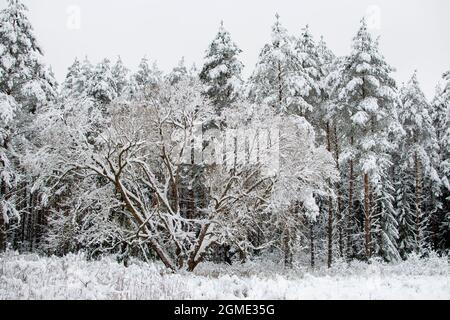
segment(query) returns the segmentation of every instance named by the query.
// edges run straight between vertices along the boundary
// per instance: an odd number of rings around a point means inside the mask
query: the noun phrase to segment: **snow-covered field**
[[[70,255],[63,258],[45,258],[34,255],[21,255],[11,252],[0,255],[0,299],[238,299],[450,299],[450,267],[447,259],[435,257],[423,260],[413,257],[408,261],[393,265],[374,262],[370,265],[360,262],[350,263],[337,263],[329,270],[323,268],[313,271],[302,268],[296,268],[288,271],[271,263],[258,262],[241,265],[227,266],[204,264],[194,273],[168,274],[160,264],[147,264],[140,262],[134,262],[127,268],[115,262],[114,258],[105,258],[99,261],[86,261],[82,255]]]

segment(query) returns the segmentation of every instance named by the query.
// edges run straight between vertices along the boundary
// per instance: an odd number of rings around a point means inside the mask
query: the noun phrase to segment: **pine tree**
[[[281,24],[279,15],[277,13],[275,23],[272,27],[272,33],[271,42],[265,45],[261,51],[255,70],[249,80],[248,90],[248,94],[251,101],[259,104],[263,103],[272,106],[278,112],[285,112],[294,107],[295,103],[295,75],[298,65],[292,37],[288,35],[287,31]]]
[[[54,98],[56,82],[50,70],[41,62],[42,54],[42,50],[38,44],[32,27],[26,15],[28,9],[18,0],[8,0],[8,7],[0,12],[0,37],[1,41],[0,50],[1,59],[0,68],[0,91],[5,94],[13,98],[21,107],[18,111],[33,113],[48,100]]]
[[[401,225],[400,244],[403,256],[412,251],[418,253],[423,253],[426,247],[428,226],[431,218],[431,213],[427,211],[425,204],[425,183],[431,175],[436,176],[430,156],[433,149],[437,149],[437,143],[436,136],[429,112],[430,107],[420,87],[416,74],[415,72],[407,84],[401,89],[400,94],[401,103],[399,113],[399,119],[405,131],[405,135],[402,140],[399,152],[401,155],[401,166],[404,173],[407,178],[401,179],[402,189],[408,189],[415,192],[411,195],[403,195],[402,199],[409,198],[409,200],[415,199],[413,203],[401,203],[399,207],[401,208],[401,214],[399,217]]]
[[[90,87],[92,84],[91,79],[93,75],[93,67],[88,58],[86,56],[82,63],[76,58],[72,64],[69,68],[62,86],[61,94],[63,99],[80,99],[89,97],[90,93]]]
[[[129,71],[124,65],[120,56],[119,55],[116,62],[112,68],[112,75],[115,85],[116,90],[116,94],[119,98],[124,93],[125,89],[128,85],[128,75]]]
[[[229,32],[225,29],[222,21],[216,36],[209,46],[205,58],[205,62],[200,74],[200,79],[205,86],[205,94],[213,103],[219,115],[223,109],[232,105],[236,100],[241,89],[242,84],[241,73],[244,65],[239,61],[238,56],[242,51],[238,47],[232,40]]]
[[[79,87],[79,85],[81,74],[81,64],[78,59],[76,57],[73,63],[68,69],[64,83],[62,85],[62,95],[65,97],[72,96],[76,94],[81,92],[82,88]]]
[[[298,95],[302,97],[307,104],[302,107],[298,113],[306,118],[316,129],[318,133],[318,142],[326,146],[328,151],[332,153],[332,125],[327,115],[327,110],[328,96],[324,86],[324,80],[328,74],[334,58],[333,54],[327,47],[322,37],[317,46],[307,24],[303,30],[296,44],[297,57],[300,65],[298,72],[299,79],[303,85]],[[327,223],[326,227],[320,226],[314,226],[314,222],[310,222],[310,233],[311,253],[315,252],[313,249],[314,244],[312,239],[316,237],[314,230],[320,231],[326,228],[327,246],[327,254],[328,266],[331,267],[333,256],[334,228],[335,222],[333,197],[329,196],[328,199],[320,201],[321,205],[321,210],[327,211]],[[311,260],[316,260],[312,255]],[[321,133],[324,132],[325,136]]]
[[[321,86],[321,82],[324,77],[324,69],[322,69],[322,63],[321,59],[327,59],[327,57],[321,57],[319,54],[319,49],[316,45],[308,25],[306,25],[297,41],[296,48],[299,67],[297,72],[298,80],[302,84],[297,94],[303,98],[306,103],[299,106],[300,107],[299,114],[305,117],[309,122],[313,124],[317,123],[317,119],[312,119],[311,117],[316,114],[319,109],[319,105],[324,97]],[[327,51],[324,47],[320,49]],[[329,52],[323,52],[323,54],[327,54]]]
[[[252,102],[260,104],[266,104],[272,106],[276,112],[284,113],[289,112],[297,113],[303,109],[309,109],[308,105],[299,94],[304,90],[303,86],[304,82],[299,81],[299,75],[300,65],[295,48],[295,42],[280,22],[279,15],[276,15],[276,21],[272,28],[271,42],[265,45],[261,52],[255,69],[249,80],[247,92],[249,97]]]
[[[396,85],[391,76],[393,69],[385,61],[378,48],[378,42],[374,40],[368,31],[366,22],[363,18],[359,31],[353,40],[352,53],[343,60],[339,68],[334,90],[335,103],[333,107],[339,122],[336,124],[341,137],[343,153],[340,161],[345,161],[348,168],[348,206],[347,211],[348,233],[353,227],[353,221],[358,218],[359,211],[354,205],[362,206],[364,255],[368,260],[374,253],[382,255],[386,260],[392,260],[398,258],[396,243],[397,238],[395,213],[393,209],[392,184],[388,175],[388,170],[391,164],[389,150],[393,150],[394,146],[390,138],[391,133],[400,128],[394,106],[396,94]],[[357,186],[361,186],[360,193],[355,192]],[[363,198],[357,199],[358,194],[362,194]],[[361,180],[354,180],[359,176]]]
[[[331,50],[327,46],[322,36],[315,49],[317,56],[316,60],[319,78],[315,78],[319,84],[320,88],[319,105],[316,109],[314,122],[325,132],[324,143],[328,151],[334,155],[337,164],[336,155],[338,151],[337,144],[334,138],[334,127],[333,120],[329,113],[329,107],[330,101],[329,92],[326,81],[333,67],[335,56]],[[336,256],[334,248],[336,242],[339,247],[339,252],[342,252],[342,229],[340,223],[340,213],[341,204],[339,183],[333,186],[330,183],[330,189],[337,190],[335,199],[329,195],[327,202],[326,209],[328,213],[326,232],[327,240],[327,261],[328,267],[331,267],[334,256]],[[340,170],[338,164],[336,169]],[[339,238],[336,240],[336,236]]]
[[[8,0],[7,7],[0,12],[0,122],[1,126],[0,133],[0,230],[0,250],[5,249],[5,238],[6,227],[11,217],[18,217],[17,205],[18,204],[16,188],[18,181],[18,177],[24,173],[24,168],[20,166],[20,157],[32,137],[27,129],[32,118],[50,101],[54,100],[56,84],[52,72],[42,62],[42,51],[35,38],[33,29],[26,15],[27,9],[19,0]],[[29,183],[29,178],[24,178],[21,184]],[[17,132],[19,130],[26,133],[19,136]]]
[[[435,247],[444,252],[450,247],[450,158],[450,71],[443,75],[443,81],[442,86],[437,88],[435,97],[433,100],[430,112],[433,124],[436,131],[436,137],[438,141],[439,147],[438,155],[434,163],[437,167],[438,175],[441,180],[441,186],[440,195],[436,199],[438,210],[432,217],[435,217],[434,226],[436,236],[434,241]]]
[[[127,91],[128,96],[132,99],[144,99],[149,97],[153,95],[157,89],[162,80],[162,73],[157,67],[155,62],[151,67],[149,61],[145,56],[139,64],[137,72],[133,75],[128,86]]]
[[[88,81],[88,94],[102,104],[108,104],[112,102],[117,96],[117,89],[114,77],[111,68],[109,59],[105,59],[97,64],[92,73],[92,75]]]
[[[172,85],[173,85],[186,78],[190,75],[185,65],[185,61],[184,57],[182,57],[178,64],[171,72],[167,77],[167,81]]]

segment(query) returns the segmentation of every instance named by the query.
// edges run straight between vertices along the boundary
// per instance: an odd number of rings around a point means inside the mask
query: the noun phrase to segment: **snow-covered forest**
[[[275,264],[283,270],[302,268],[335,270],[346,263],[366,267],[372,263],[393,266],[413,256],[417,264],[428,259],[437,259],[448,278],[448,265],[444,262],[450,248],[450,71],[444,70],[433,100],[429,101],[421,90],[419,69],[405,84],[396,83],[393,77],[395,70],[380,52],[379,39],[374,37],[363,18],[345,56],[335,56],[323,38],[315,39],[307,26],[298,34],[288,32],[277,14],[270,29],[271,40],[261,49],[257,63],[247,80],[242,75],[243,65],[239,58],[241,51],[222,21],[206,52],[203,66],[188,66],[182,58],[171,72],[162,72],[150,57],[144,57],[134,74],[121,60],[93,62],[86,57],[77,58],[68,69],[64,82],[58,84],[49,66],[43,62],[43,53],[29,20],[26,7],[18,0],[8,0],[0,15],[0,250],[2,263],[14,263],[15,254],[66,257],[64,261],[79,263],[79,254],[89,260],[114,259],[125,267],[153,265],[186,275],[206,265],[221,264],[226,271],[241,265]],[[44,260],[51,264],[55,257]]]

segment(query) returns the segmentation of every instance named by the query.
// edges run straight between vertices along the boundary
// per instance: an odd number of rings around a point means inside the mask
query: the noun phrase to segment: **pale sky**
[[[94,64],[106,56],[113,61],[119,54],[127,66],[134,70],[144,55],[157,62],[161,69],[169,72],[183,55],[189,65],[193,62],[201,66],[206,48],[215,35],[221,19],[242,51],[241,59],[246,67],[243,75],[247,76],[252,72],[261,48],[270,38],[270,28],[274,21],[274,15],[278,12],[284,25],[291,34],[298,34],[307,23],[317,40],[322,34],[330,48],[338,55],[349,54],[351,41],[358,28],[360,19],[367,14],[374,34],[381,35],[381,49],[388,62],[398,70],[394,76],[400,84],[408,79],[416,68],[419,72],[419,79],[428,98],[433,96],[435,87],[444,72],[450,69],[450,1],[446,0],[247,0],[29,0],[23,0],[30,10],[29,15],[40,43],[44,50],[46,60],[52,67],[59,82],[64,79],[67,68],[76,57],[83,58],[86,54]],[[0,8],[4,8],[7,0],[0,0]]]

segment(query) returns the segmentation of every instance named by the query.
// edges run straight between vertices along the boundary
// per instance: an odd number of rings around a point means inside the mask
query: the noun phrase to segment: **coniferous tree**
[[[294,40],[282,25],[277,14],[275,23],[272,27],[271,42],[265,45],[260,53],[258,61],[254,71],[249,80],[248,89],[248,95],[251,101],[259,104],[263,103],[272,106],[276,112],[299,111],[300,105],[304,105],[303,99],[296,94],[299,92],[298,87],[297,76],[299,68],[299,62],[296,53]]]
[[[115,80],[111,68],[110,61],[106,58],[96,65],[88,82],[88,94],[102,104],[107,104],[113,101],[117,96],[117,90]]]
[[[18,209],[21,209],[21,220],[24,221],[24,217],[30,217],[34,212],[34,206],[23,205],[34,196],[29,192],[31,188],[31,182],[20,162],[20,158],[28,147],[32,138],[31,133],[27,129],[32,119],[46,104],[54,99],[56,95],[56,82],[51,71],[42,62],[42,50],[38,44],[32,27],[26,15],[27,9],[19,0],[8,0],[7,7],[0,12],[0,121],[1,125],[0,134],[0,223],[0,250],[4,249],[6,237],[6,227],[11,217],[19,217]],[[23,175],[19,186],[25,190],[22,194],[26,199],[19,199],[18,188],[18,177]],[[33,230],[26,230],[31,234]]]
[[[298,114],[304,116],[316,129],[318,133],[318,143],[325,145],[328,151],[332,153],[332,144],[331,140],[332,126],[327,116],[327,112],[326,108],[328,100],[328,96],[324,86],[324,80],[328,74],[334,58],[333,54],[327,47],[323,39],[316,45],[308,25],[303,30],[300,36],[297,40],[296,47],[297,56],[299,64],[298,75],[298,80],[302,85],[297,93],[305,102],[298,111]],[[314,232],[318,232],[323,236],[327,237],[327,255],[328,265],[331,266],[333,256],[334,226],[335,222],[333,202],[334,198],[330,196],[326,199],[320,199],[320,208],[328,218],[309,223],[309,233],[311,238],[319,238]],[[311,249],[315,245],[310,238]],[[313,252],[317,252],[321,249],[316,246],[318,250],[310,250]],[[312,255],[311,260],[316,260]]]
[[[317,54],[317,64],[320,77],[318,80],[320,87],[319,107],[316,109],[314,122],[324,133],[323,142],[326,146],[327,150],[333,154],[335,159],[338,171],[339,171],[338,160],[336,156],[338,152],[338,147],[335,140],[333,119],[329,112],[330,104],[330,98],[327,83],[327,78],[332,70],[336,58],[332,51],[327,46],[322,36],[315,50]],[[326,228],[327,246],[327,266],[331,267],[333,259],[337,255],[334,247],[338,247],[338,252],[342,253],[342,238],[343,236],[340,215],[341,211],[340,187],[341,181],[334,185],[330,185],[330,189],[336,190],[335,194],[335,198],[329,196],[324,207],[327,212],[327,224]]]
[[[81,64],[78,59],[79,58],[75,58],[73,64],[69,67],[67,72],[66,77],[62,85],[62,93],[63,97],[66,97],[73,96],[80,93],[83,89],[79,87],[80,85],[80,79],[82,70],[81,68]]]
[[[162,80],[162,73],[157,67],[155,62],[151,67],[149,61],[145,56],[139,64],[137,72],[131,77],[130,83],[127,89],[127,93],[131,99],[143,99],[151,97],[154,94]]]
[[[436,131],[436,136],[439,146],[438,156],[436,157],[434,162],[437,168],[438,174],[441,181],[441,185],[440,196],[436,200],[437,211],[433,216],[435,219],[433,229],[436,235],[434,241],[435,247],[444,253],[450,246],[450,158],[450,71],[444,74],[442,86],[437,88],[430,112],[433,124]]]
[[[167,81],[172,85],[175,84],[189,76],[190,76],[189,72],[186,67],[185,64],[185,60],[183,56],[178,63],[178,65],[169,73],[167,77]]]
[[[353,40],[352,52],[343,62],[339,70],[334,95],[336,100],[334,112],[338,114],[338,131],[341,137],[343,152],[341,160],[347,162],[349,187],[348,188],[348,205],[347,212],[348,232],[352,232],[356,221],[362,221],[362,228],[363,256],[368,260],[374,253],[381,254],[386,260],[396,260],[399,256],[396,244],[398,235],[393,202],[393,191],[388,170],[392,166],[389,151],[393,150],[394,146],[390,138],[391,133],[400,130],[394,106],[396,94],[396,85],[391,76],[393,69],[385,61],[378,48],[378,44],[367,30],[367,24],[363,18],[359,31]],[[356,198],[360,193],[362,198]]]
[[[113,76],[116,92],[116,94],[119,98],[124,93],[125,89],[128,85],[128,75],[129,71],[124,65],[122,60],[120,56],[119,55],[116,62],[112,68],[112,78]]]
[[[216,36],[209,46],[206,53],[204,65],[199,75],[200,79],[205,86],[205,95],[211,100],[219,114],[224,108],[229,107],[235,102],[239,95],[241,89],[242,83],[241,73],[244,66],[238,59],[238,55],[242,52],[232,40],[229,32],[225,29],[222,21]]]
[[[400,102],[399,119],[405,132],[399,147],[401,172],[404,177],[400,177],[400,187],[403,192],[397,193],[401,201],[398,206],[400,210],[399,218],[400,228],[400,247],[404,258],[409,252],[423,253],[426,248],[431,213],[425,203],[427,197],[424,193],[425,183],[437,175],[430,157],[437,148],[436,136],[429,112],[429,105],[420,87],[416,72],[400,92]]]
[[[324,69],[322,69],[322,63],[321,59],[328,59],[324,55],[322,58],[319,54],[319,47],[316,45],[308,25],[303,30],[296,44],[296,48],[299,67],[297,72],[298,80],[301,85],[297,94],[306,102],[299,106],[299,114],[305,117],[311,124],[316,125],[318,119],[312,119],[312,115],[317,114],[319,107],[319,105],[324,97],[321,88],[321,82],[324,77]],[[326,55],[329,52],[322,52]],[[326,51],[325,47],[321,49]]]

